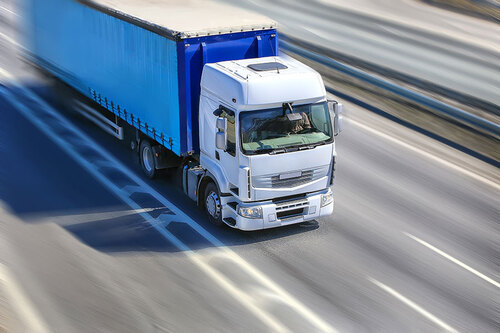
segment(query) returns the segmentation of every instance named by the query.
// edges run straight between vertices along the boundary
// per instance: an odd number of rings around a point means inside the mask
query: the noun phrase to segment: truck
[[[244,230],[265,229],[313,220],[332,214],[334,207],[333,189],[336,158],[335,139],[342,127],[342,104],[327,98],[325,86],[319,73],[291,57],[279,54],[278,33],[274,22],[261,15],[218,3],[200,0],[25,0],[26,9],[26,57],[37,66],[71,87],[99,109],[93,120],[111,122],[119,132],[118,138],[129,140],[146,176],[153,178],[163,169],[178,168],[183,192],[205,210],[211,223]]]

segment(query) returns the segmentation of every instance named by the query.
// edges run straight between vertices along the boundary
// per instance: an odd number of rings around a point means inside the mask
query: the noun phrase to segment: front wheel
[[[143,171],[147,177],[152,179],[153,178],[157,175],[157,171],[155,165],[153,150],[151,145],[148,140],[143,140],[141,143],[139,153],[140,151],[140,160]]]
[[[222,209],[221,198],[220,193],[216,185],[212,181],[205,187],[204,204],[204,209],[208,216],[211,223],[217,226],[223,225],[222,218]]]

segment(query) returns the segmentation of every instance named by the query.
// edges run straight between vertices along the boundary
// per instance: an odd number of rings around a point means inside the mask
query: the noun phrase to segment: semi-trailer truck
[[[145,174],[153,179],[161,169],[178,167],[184,193],[206,211],[212,223],[247,230],[271,228],[315,219],[332,214],[334,206],[333,189],[336,156],[335,136],[341,131],[341,103],[328,100],[321,75],[293,58],[278,55],[278,34],[275,23],[263,16],[217,3],[200,0],[24,0],[26,8],[26,56],[35,64],[99,105],[102,112],[126,133],[133,129],[133,135],[129,135],[132,148],[136,150]]]

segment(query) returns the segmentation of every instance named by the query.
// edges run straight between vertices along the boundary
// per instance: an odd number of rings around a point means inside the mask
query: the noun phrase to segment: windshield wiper
[[[316,143],[309,145],[312,146],[313,148],[315,147],[323,145],[327,143],[328,143],[329,139],[327,140],[323,140]]]
[[[286,151],[286,149],[282,148],[266,148],[262,149],[258,149],[253,151],[247,151],[247,153],[252,155],[263,154],[268,153],[273,155],[283,153],[287,152]]]
[[[310,144],[299,145],[286,147],[276,148],[268,148],[260,149],[252,151],[248,151],[247,153],[252,155],[270,153],[268,154],[273,155],[280,154],[290,152],[304,150],[313,149],[318,146],[328,143],[331,139],[327,139],[327,140],[320,141],[316,143]]]
[[[286,153],[287,151],[287,149],[285,148],[280,148],[276,149],[272,149],[271,153],[270,151],[269,154],[274,155],[282,153]]]
[[[298,146],[293,147],[287,147],[288,149],[292,148],[296,148],[298,150],[302,150],[313,149],[318,146],[326,144],[331,139],[326,139],[328,140],[324,140],[314,143],[310,144],[306,144]]]

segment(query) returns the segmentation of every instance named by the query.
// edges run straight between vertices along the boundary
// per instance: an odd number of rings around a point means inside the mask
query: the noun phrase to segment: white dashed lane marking
[[[12,307],[12,308],[21,321],[24,329],[28,332],[39,333],[50,333],[48,327],[20,286],[7,267],[0,263],[0,287],[7,296],[8,298],[8,306]]]
[[[416,147],[415,147],[396,138],[370,127],[350,118],[346,118],[349,122],[362,129],[385,139],[403,147],[409,150],[445,166],[494,188],[497,190],[500,190],[500,184],[466,169],[465,169],[450,162]]]
[[[414,302],[409,299],[390,287],[370,277],[367,279],[380,288],[399,300],[411,308],[439,326],[445,330],[449,332],[458,332],[449,325]]]
[[[496,287],[500,289],[500,283],[476,270],[441,250],[430,244],[411,234],[405,232],[404,234],[408,237],[412,239],[431,250],[457,265],[463,268],[482,279]]]

